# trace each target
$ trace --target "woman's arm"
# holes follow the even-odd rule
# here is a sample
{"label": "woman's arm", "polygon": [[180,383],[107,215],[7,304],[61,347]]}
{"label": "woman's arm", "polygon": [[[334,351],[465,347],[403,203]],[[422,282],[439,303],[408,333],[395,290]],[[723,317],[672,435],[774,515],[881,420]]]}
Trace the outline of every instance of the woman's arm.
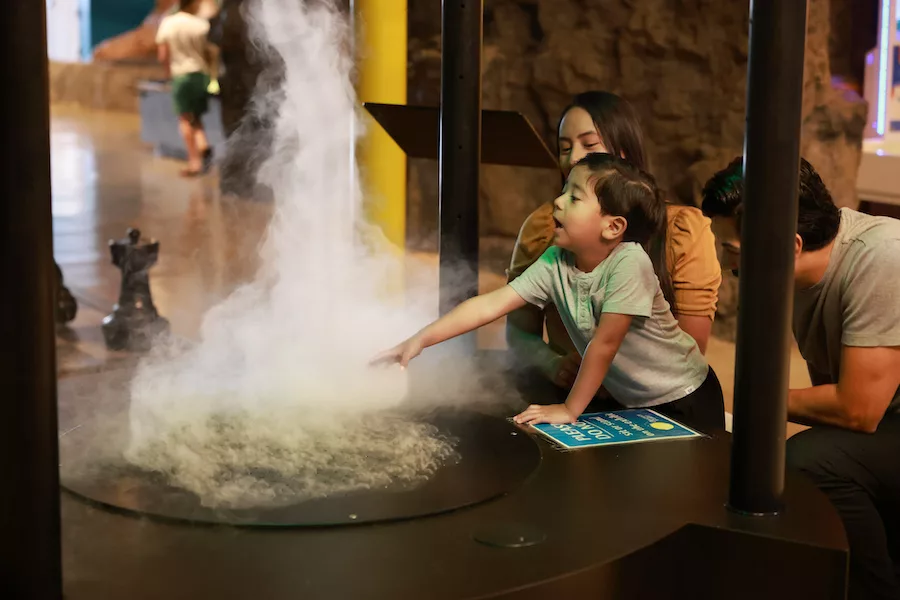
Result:
{"label": "woman's arm", "polygon": [[[517,361],[528,367],[536,368],[546,377],[561,387],[570,390],[577,372],[577,355],[569,357],[554,350],[543,338],[545,314],[538,306],[527,305],[508,314],[506,329],[506,340]],[[551,203],[545,203],[530,214],[521,227],[512,255],[508,272],[509,281],[512,281],[524,273],[551,245],[554,227],[552,214],[553,208]]]}
{"label": "woman's arm", "polygon": [[509,313],[506,326],[506,341],[518,361],[524,365],[538,369],[543,375],[560,387],[570,389],[577,373],[577,363],[574,359],[566,360],[566,356],[557,352],[543,340],[543,329],[544,321],[543,312],[537,306],[526,305]]}
{"label": "woman's arm", "polygon": [[390,363],[397,362],[404,367],[425,348],[471,331],[495,320],[525,305],[525,301],[508,285],[507,285],[492,292],[474,297],[464,302],[399,345],[376,356],[371,363]]}
{"label": "woman's arm", "polygon": [[564,404],[550,405],[532,405],[513,419],[518,423],[532,424],[541,423],[571,423],[581,415],[601,386],[609,367],[628,331],[633,317],[629,315],[610,313],[603,313],[599,319],[598,326],[584,356],[573,388]]}
{"label": "woman's arm", "polygon": [[702,354],[705,354],[713,322],[712,317],[703,316],[675,314],[677,320],[681,329],[693,338],[697,343]]}
{"label": "woman's arm", "polygon": [[721,267],[717,259],[715,239],[710,226],[710,221],[698,210],[692,207],[669,207],[670,217],[667,240],[670,272],[675,292],[676,306],[671,308],[681,329],[693,337],[702,353],[706,352],[718,299],[718,291],[721,281]]}

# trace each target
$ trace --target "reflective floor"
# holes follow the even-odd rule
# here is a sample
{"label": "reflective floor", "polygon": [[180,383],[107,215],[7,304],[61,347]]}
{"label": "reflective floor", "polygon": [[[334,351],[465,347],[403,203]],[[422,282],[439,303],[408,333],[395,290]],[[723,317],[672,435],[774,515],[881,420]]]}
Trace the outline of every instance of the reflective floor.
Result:
{"label": "reflective floor", "polygon": [[154,156],[151,149],[140,143],[138,117],[113,113],[91,113],[54,108],[51,139],[52,151],[53,219],[55,254],[68,286],[79,299],[106,311],[117,298],[121,272],[110,263],[108,240],[125,236],[128,227],[138,227],[146,237],[158,239],[161,245],[159,262],[151,271],[152,291],[160,312],[170,318],[177,333],[190,336],[203,309],[251,275],[255,266],[254,250],[270,214],[270,205],[221,198],[215,176],[190,180],[179,177],[180,163]]}
{"label": "reflective floor", "polygon": [[[61,375],[100,368],[126,356],[105,350],[99,327],[101,319],[110,312],[118,296],[120,273],[110,262],[108,240],[123,237],[129,227],[138,227],[144,235],[160,240],[160,261],[151,271],[152,292],[159,311],[170,320],[174,333],[193,338],[205,310],[251,276],[256,266],[256,248],[271,213],[271,205],[221,196],[215,174],[189,181],[178,176],[182,163],[154,156],[152,149],[140,142],[140,123],[137,115],[93,112],[55,106],[52,111],[53,226],[56,258],[64,274],[65,282],[80,303],[78,318],[59,333]],[[708,356],[722,383],[730,411],[734,382],[734,344],[715,339],[710,342]],[[503,319],[479,331],[480,347],[504,349]],[[794,347],[792,357],[792,386],[806,386],[809,380],[802,360]],[[479,274],[482,292],[504,284],[503,274],[484,270]],[[414,254],[409,260],[430,267],[424,271],[437,281],[436,255]]]}
{"label": "reflective floor", "polygon": [[[196,335],[203,312],[252,276],[256,267],[256,249],[271,214],[271,203],[249,201],[220,195],[215,169],[204,178],[184,179],[178,176],[182,163],[154,155],[152,148],[140,142],[140,122],[137,115],[93,112],[58,106],[52,107],[52,161],[54,251],[67,285],[80,304],[78,318],[61,332],[60,368],[63,373],[98,367],[119,355],[105,351],[99,329],[100,320],[111,311],[118,296],[121,272],[110,263],[109,239],[125,237],[128,227],[138,227],[144,236],[160,240],[160,262],[150,270],[152,295],[160,313],[170,320],[174,333],[190,338]],[[437,288],[437,256],[418,253],[408,257],[419,276],[433,279],[429,287]],[[503,320],[478,333],[480,347],[503,348]],[[481,290],[492,290],[505,282],[502,274],[483,270],[480,275]],[[437,296],[433,304],[437,314]]]}

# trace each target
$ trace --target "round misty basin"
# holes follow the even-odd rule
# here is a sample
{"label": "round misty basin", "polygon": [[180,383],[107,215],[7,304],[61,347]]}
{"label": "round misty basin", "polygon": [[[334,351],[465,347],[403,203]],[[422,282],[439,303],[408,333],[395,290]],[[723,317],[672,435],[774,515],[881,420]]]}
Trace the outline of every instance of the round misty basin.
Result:
{"label": "round misty basin", "polygon": [[198,523],[220,523],[248,526],[293,527],[343,525],[400,520],[438,514],[486,502],[514,491],[535,471],[541,460],[541,452],[534,440],[505,419],[469,410],[440,409],[399,413],[405,419],[432,426],[446,439],[452,440],[454,455],[448,458],[425,481],[403,482],[310,498],[298,502],[269,504],[235,509],[206,504],[198,495],[175,485],[161,473],[140,469],[122,458],[122,440],[127,438],[129,369],[67,378],[59,382],[60,422],[60,484],[69,492],[81,498],[107,507],[157,518]]}

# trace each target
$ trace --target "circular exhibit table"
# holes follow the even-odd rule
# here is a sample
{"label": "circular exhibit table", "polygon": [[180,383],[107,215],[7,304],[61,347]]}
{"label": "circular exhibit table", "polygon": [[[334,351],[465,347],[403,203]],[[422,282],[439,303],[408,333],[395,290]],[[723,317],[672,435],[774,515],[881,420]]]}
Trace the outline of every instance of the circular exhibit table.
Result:
{"label": "circular exhibit table", "polygon": [[442,513],[487,501],[515,490],[540,464],[540,450],[532,439],[504,420],[467,411],[443,411],[424,415],[420,418],[455,439],[456,456],[420,485],[397,485],[320,497],[285,506],[238,509],[213,508],[202,505],[196,495],[169,484],[161,476],[127,465],[123,460],[92,464],[91,444],[103,435],[103,427],[95,418],[80,423],[60,438],[60,475],[63,488],[79,497],[108,507],[151,517],[197,523],[214,523],[248,526],[317,526],[358,524],[414,518]]}
{"label": "circular exhibit table", "polygon": [[[128,378],[125,371],[69,377],[59,382],[62,482],[72,493],[63,495],[63,534],[67,600],[114,598],[318,599],[407,598],[559,598],[572,594],[594,598],[843,598],[847,553],[841,522],[825,497],[797,473],[787,473],[784,510],[778,516],[761,518],[738,515],[726,509],[730,440],[724,431],[697,438],[561,451],[530,430],[510,424],[503,414],[467,411],[435,412],[433,424],[458,436],[460,461],[446,466],[420,488],[371,490],[263,512],[217,513],[203,508],[185,493],[163,487],[146,474],[105,471],[105,477],[68,477],[67,472],[87,439],[99,435],[91,416],[112,412],[123,396],[107,393]],[[296,528],[204,526],[218,522],[246,525],[307,525]]]}

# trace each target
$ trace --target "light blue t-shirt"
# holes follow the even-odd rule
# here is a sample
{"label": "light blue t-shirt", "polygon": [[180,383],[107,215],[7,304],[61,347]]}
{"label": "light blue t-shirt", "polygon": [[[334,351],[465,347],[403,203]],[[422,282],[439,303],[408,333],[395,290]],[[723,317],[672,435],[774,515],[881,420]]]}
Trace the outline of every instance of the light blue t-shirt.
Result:
{"label": "light blue t-shirt", "polygon": [[584,273],[575,266],[575,257],[568,251],[552,246],[520,276],[508,284],[527,302],[543,309],[549,301],[555,305],[576,348],[582,356],[593,336],[602,312],[634,316],[630,327],[611,365],[603,383],[616,400],[628,407],[650,407],[680,399],[695,391],[708,376],[708,364],[693,338],[680,329],[663,294],[649,257],[638,243],[624,242],[616,246],[608,257],[590,273]]}

